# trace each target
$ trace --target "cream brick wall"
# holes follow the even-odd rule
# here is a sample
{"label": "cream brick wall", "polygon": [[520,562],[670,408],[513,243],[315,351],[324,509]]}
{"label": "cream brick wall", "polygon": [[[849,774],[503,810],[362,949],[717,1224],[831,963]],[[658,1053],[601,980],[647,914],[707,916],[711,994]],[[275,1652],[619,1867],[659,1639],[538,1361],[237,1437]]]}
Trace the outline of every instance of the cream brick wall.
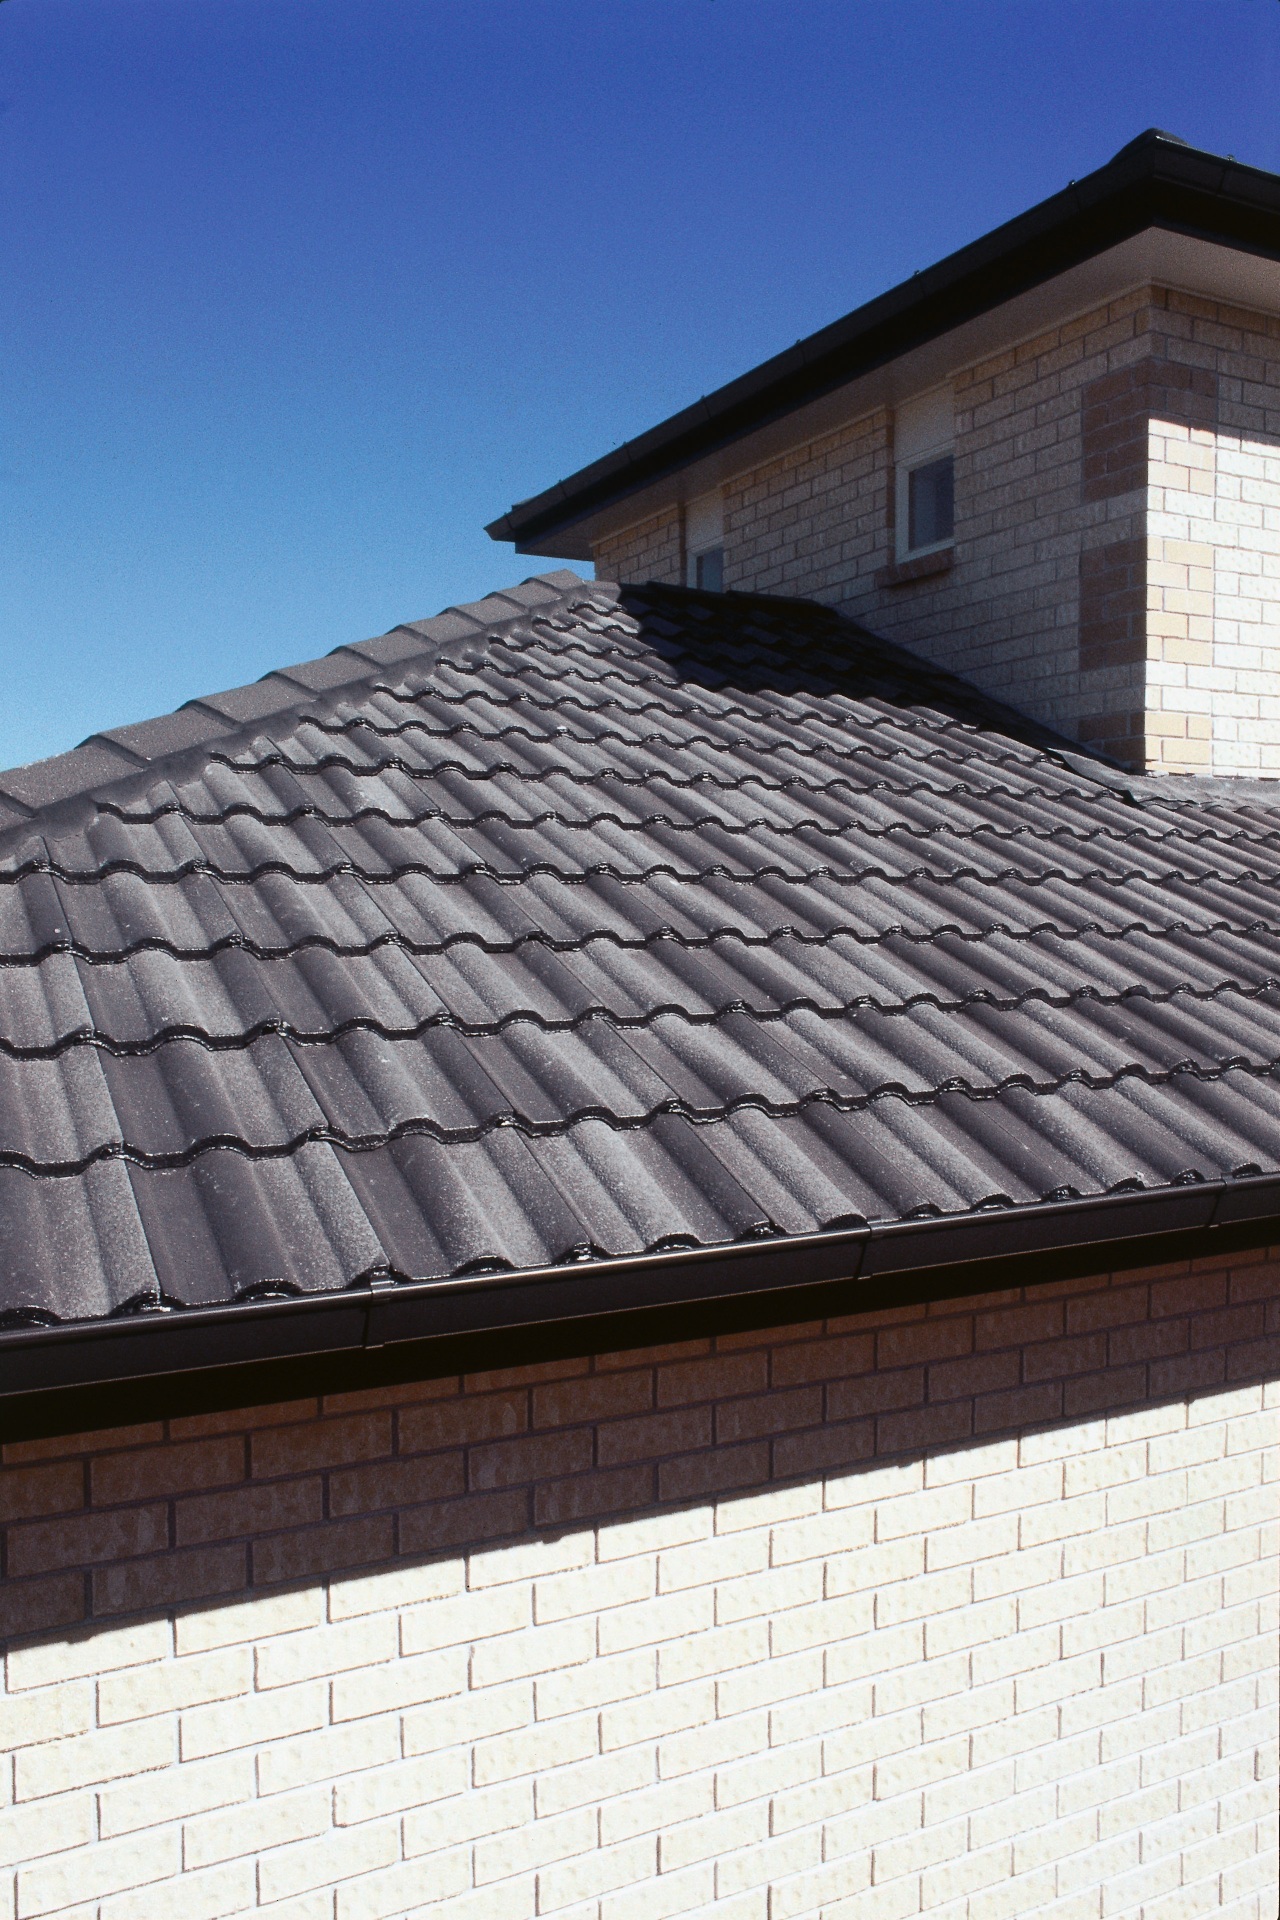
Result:
{"label": "cream brick wall", "polygon": [[[725,487],[727,587],[809,597],[832,604],[1073,737],[1096,739],[1151,770],[1280,775],[1280,321],[1157,287],[1139,290],[966,369],[956,377],[956,545],[952,570],[907,582],[893,576],[893,416],[884,410],[730,480]],[[1120,552],[1141,542],[1147,566],[1143,644],[1101,665],[1081,602],[1082,555]],[[1138,463],[1088,483],[1084,415],[1097,384],[1154,368],[1154,419]],[[606,542],[596,553],[598,574],[631,579],[679,579],[678,527],[673,512]],[[1210,425],[1160,415],[1160,373],[1191,370],[1215,392],[1193,396]]]}
{"label": "cream brick wall", "polygon": [[0,1487],[11,1625],[0,1705],[0,1916],[70,1920],[395,1920],[414,1914],[449,1920],[643,1920],[714,1913],[726,1920],[845,1920],[926,1914],[942,1920],[1273,1918],[1276,1898],[1277,1430],[1280,1423],[1280,1260],[1245,1255],[1211,1267],[1164,1269],[417,1386],[6,1448]]}
{"label": "cream brick wall", "polygon": [[648,518],[601,541],[592,549],[596,578],[628,582],[656,581],[666,584],[682,584],[684,576],[684,545],[680,510],[673,508]]}
{"label": "cream brick wall", "polygon": [[1219,419],[1214,430],[1154,420],[1151,427],[1150,488],[1149,702],[1164,761],[1218,774],[1280,776],[1280,322],[1170,294],[1164,317],[1172,353],[1215,374],[1219,387]]}

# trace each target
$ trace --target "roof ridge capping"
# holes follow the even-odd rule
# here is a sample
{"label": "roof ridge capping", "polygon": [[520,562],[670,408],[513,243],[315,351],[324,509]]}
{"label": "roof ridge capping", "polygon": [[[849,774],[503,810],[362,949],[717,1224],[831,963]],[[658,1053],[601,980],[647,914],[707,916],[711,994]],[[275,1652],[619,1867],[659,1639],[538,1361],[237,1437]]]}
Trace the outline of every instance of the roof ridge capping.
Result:
{"label": "roof ridge capping", "polygon": [[373,638],[338,646],[327,654],[272,671],[253,683],[189,700],[171,713],[90,734],[78,747],[0,773],[0,832],[31,822],[34,817],[142,774],[153,775],[157,765],[228,740],[268,719],[292,711],[309,711],[355,687],[377,679],[386,669],[439,657],[448,647],[489,634],[565,602],[584,589],[609,595],[610,584],[588,581],[567,567],[532,576],[474,602],[451,606],[426,619],[401,623]]}

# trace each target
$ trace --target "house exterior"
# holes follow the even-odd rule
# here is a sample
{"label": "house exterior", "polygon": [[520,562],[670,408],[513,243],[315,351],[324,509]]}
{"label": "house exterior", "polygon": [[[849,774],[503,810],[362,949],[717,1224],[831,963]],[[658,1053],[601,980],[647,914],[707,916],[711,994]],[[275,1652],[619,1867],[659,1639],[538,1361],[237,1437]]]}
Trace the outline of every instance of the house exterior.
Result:
{"label": "house exterior", "polygon": [[524,550],[595,561],[595,583],[561,570],[0,776],[0,1727],[0,1917],[304,1920],[908,1916],[1270,1920],[1276,1906],[1277,1451],[1280,1381],[1280,801],[1271,787],[1276,558],[1280,182],[1150,135],[1085,182],[494,524]]}
{"label": "house exterior", "polygon": [[[602,578],[695,582],[698,552],[720,550],[726,588],[814,597],[915,648],[1062,731],[1144,771],[1273,776],[1280,770],[1280,686],[1263,657],[1280,619],[1280,277],[1275,258],[1276,180],[1148,132],[1097,173],[495,523],[524,550],[593,561]],[[911,540],[907,482],[942,459],[952,462],[955,509],[943,538]]]}

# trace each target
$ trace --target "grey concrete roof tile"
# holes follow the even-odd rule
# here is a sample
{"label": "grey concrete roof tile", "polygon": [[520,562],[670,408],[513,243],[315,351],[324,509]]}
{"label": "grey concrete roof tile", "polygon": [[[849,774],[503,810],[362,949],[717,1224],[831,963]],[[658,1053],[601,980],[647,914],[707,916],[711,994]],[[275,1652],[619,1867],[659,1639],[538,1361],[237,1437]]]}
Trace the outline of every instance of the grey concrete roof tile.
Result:
{"label": "grey concrete roof tile", "polygon": [[173,713],[150,720],[104,731],[91,737],[92,742],[105,742],[119,746],[143,759],[154,759],[207,743],[232,730],[232,723],[223,716],[198,707],[187,705]]}
{"label": "grey concrete roof tile", "polygon": [[[347,651],[91,744],[26,776],[37,813],[0,846],[0,958],[12,985],[0,1006],[0,1201],[18,1224],[0,1259],[0,1311],[83,1319],[156,1294],[190,1303],[342,1287],[379,1264],[427,1277],[958,1211],[1277,1167],[1280,1112],[1280,821],[1266,794],[1204,798],[1094,775],[1093,762],[966,687],[816,606],[668,590],[605,589],[567,574],[505,593]],[[287,713],[295,719],[224,743],[225,727]],[[396,692],[371,684],[367,668],[408,662]],[[75,816],[40,805],[98,787]]]}
{"label": "grey concrete roof tile", "polygon": [[97,735],[93,741],[63,754],[0,774],[0,793],[31,809],[43,808],[120,777],[141,764],[141,757]]}

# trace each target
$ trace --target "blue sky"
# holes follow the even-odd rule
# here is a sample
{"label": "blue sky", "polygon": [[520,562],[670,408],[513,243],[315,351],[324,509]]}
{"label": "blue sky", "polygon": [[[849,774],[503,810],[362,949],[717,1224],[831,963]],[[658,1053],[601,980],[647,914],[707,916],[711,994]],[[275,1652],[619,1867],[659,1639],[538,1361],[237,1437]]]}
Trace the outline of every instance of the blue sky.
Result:
{"label": "blue sky", "polygon": [[499,586],[544,566],[489,542],[481,526],[498,512],[1095,166],[1149,124],[1280,171],[1280,0],[426,0],[2,0],[0,26],[0,765],[13,764]]}

